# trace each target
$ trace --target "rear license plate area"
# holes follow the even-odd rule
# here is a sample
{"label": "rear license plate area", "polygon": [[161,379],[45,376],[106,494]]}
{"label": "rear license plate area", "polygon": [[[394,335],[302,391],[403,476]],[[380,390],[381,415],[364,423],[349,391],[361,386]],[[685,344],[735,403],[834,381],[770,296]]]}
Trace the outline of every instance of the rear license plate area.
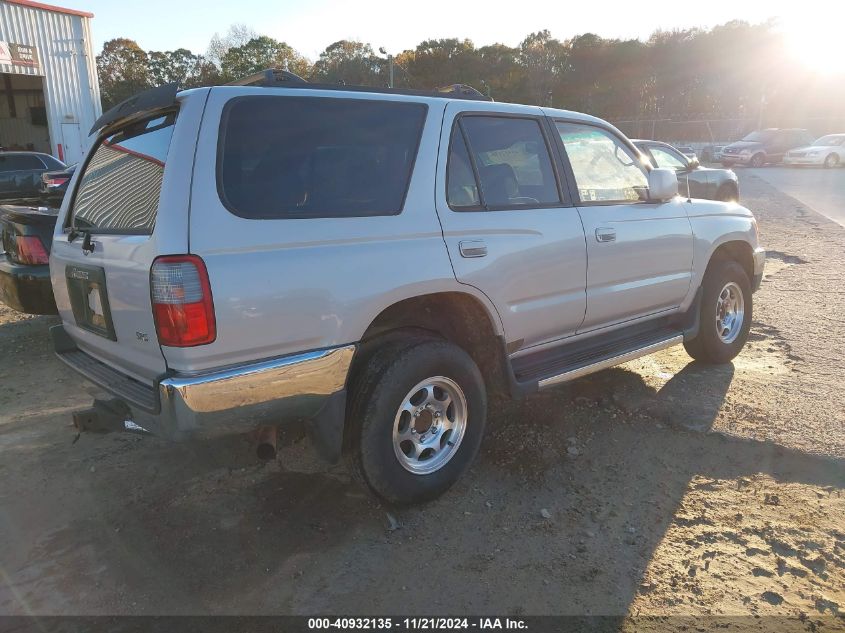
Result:
{"label": "rear license plate area", "polygon": [[69,296],[76,325],[80,328],[111,340],[116,340],[108,299],[105,271],[102,267],[76,266],[67,266],[65,272]]}

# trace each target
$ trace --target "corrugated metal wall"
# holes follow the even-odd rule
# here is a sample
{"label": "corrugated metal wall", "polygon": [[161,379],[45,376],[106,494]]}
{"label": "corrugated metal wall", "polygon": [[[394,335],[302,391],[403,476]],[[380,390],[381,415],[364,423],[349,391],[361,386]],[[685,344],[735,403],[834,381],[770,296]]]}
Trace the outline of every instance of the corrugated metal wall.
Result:
{"label": "corrugated metal wall", "polygon": [[90,32],[90,18],[14,4],[0,0],[0,40],[37,47],[39,62],[38,67],[0,65],[0,73],[10,73],[42,76],[52,154],[58,157],[58,144],[63,144],[66,163],[81,159],[88,132],[101,111],[100,96]]}

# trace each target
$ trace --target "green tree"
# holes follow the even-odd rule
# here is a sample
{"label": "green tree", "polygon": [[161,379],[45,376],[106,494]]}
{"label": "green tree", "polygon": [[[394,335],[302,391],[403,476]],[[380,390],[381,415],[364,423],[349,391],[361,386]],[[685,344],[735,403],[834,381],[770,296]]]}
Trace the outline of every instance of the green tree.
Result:
{"label": "green tree", "polygon": [[115,38],[104,43],[103,49],[96,59],[103,109],[108,109],[140,91],[148,88],[152,85],[152,81],[149,70],[149,58],[146,52],[133,40],[122,38]]}
{"label": "green tree", "polygon": [[462,40],[450,38],[448,39],[431,39],[420,43],[412,53],[408,52],[401,56],[405,66],[413,78],[414,86],[421,89],[432,89],[457,83],[469,84],[479,88],[480,78],[480,59],[472,41],[467,39]]}
{"label": "green tree", "polygon": [[565,46],[558,40],[552,37],[548,29],[528,35],[520,44],[518,60],[524,69],[528,102],[544,105],[548,104],[554,88],[561,78],[566,67],[568,52]]}
{"label": "green tree", "polygon": [[242,45],[229,48],[223,55],[221,61],[221,76],[224,81],[229,81],[255,73],[268,68],[282,68],[304,77],[309,74],[309,62],[289,45],[264,35],[253,38]]}
{"label": "green tree", "polygon": [[311,77],[316,81],[326,83],[343,83],[353,85],[362,85],[379,86],[387,83],[386,68],[382,68],[386,62],[375,56],[371,46],[361,42],[346,40],[341,40],[331,44],[321,53],[312,70]]}
{"label": "green tree", "polygon": [[174,51],[152,51],[148,52],[150,77],[154,85],[161,85],[166,83],[177,82],[184,88],[190,88],[211,85],[219,83],[219,72],[214,64],[201,55],[196,55],[186,49],[178,49]]}

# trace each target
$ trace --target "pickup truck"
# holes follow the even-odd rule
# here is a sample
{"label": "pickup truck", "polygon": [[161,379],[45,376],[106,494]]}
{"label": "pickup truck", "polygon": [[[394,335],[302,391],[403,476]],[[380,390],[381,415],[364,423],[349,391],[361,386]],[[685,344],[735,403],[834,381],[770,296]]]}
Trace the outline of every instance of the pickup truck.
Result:
{"label": "pickup truck", "polygon": [[180,91],[171,85],[153,89],[105,113],[95,126],[96,140],[72,179],[56,225],[50,261],[52,284],[62,323],[51,331],[58,357],[109,394],[75,417],[78,428],[133,429],[176,439],[256,432],[270,444],[278,426],[304,419],[319,451],[331,461],[346,455],[354,473],[388,502],[408,505],[437,497],[464,473],[478,452],[487,421],[488,393],[499,392],[520,397],[680,343],[692,357],[708,363],[730,363],[746,342],[752,318],[752,293],[760,284],[765,258],[752,212],[738,204],[682,198],[674,170],[653,168],[615,127],[593,116],[551,108],[492,102],[465,85],[433,92],[312,84],[283,71],[267,71],[231,85]]}

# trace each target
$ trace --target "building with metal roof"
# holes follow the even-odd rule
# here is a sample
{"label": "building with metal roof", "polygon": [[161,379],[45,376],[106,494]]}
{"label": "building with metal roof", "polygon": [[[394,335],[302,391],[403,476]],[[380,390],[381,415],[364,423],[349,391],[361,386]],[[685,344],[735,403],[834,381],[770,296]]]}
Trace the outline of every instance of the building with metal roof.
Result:
{"label": "building with metal roof", "polygon": [[92,48],[91,27],[92,13],[28,0],[0,0],[0,146],[9,149],[23,149],[49,153],[67,163],[74,163],[81,159],[88,143],[88,133],[94,122],[101,114],[101,103],[95,56]]}

